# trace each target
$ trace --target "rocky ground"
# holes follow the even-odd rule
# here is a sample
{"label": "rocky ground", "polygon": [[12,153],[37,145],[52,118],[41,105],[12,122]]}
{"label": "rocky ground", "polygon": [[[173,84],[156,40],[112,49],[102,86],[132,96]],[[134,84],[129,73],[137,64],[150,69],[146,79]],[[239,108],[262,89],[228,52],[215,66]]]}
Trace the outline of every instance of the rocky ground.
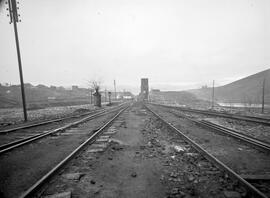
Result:
{"label": "rocky ground", "polygon": [[[50,107],[42,109],[32,110],[28,110],[28,117],[29,121],[47,119],[59,118],[63,116],[68,115],[76,111],[80,111],[80,109],[93,109],[95,108],[91,105],[78,105],[74,106],[68,106],[54,107]],[[5,123],[10,124],[18,123],[23,121],[23,110],[19,108],[12,108],[8,109],[0,109],[0,123],[5,124]]]}
{"label": "rocky ground", "polygon": [[[214,109],[214,111],[225,113],[235,114],[247,116],[256,116],[261,117],[270,118],[270,109],[269,105],[266,105],[263,115],[261,112],[261,108],[247,107],[229,107],[221,106],[217,104],[215,104]],[[154,101],[154,103],[162,104],[165,105],[183,107],[187,107],[192,109],[207,110],[213,110],[211,102],[206,103],[206,102],[199,104],[201,103],[194,104],[189,101],[189,102],[184,105],[182,105],[176,102],[162,101]]]}
{"label": "rocky ground", "polygon": [[264,110],[264,112],[262,115],[261,108],[242,107],[225,107],[219,106],[215,107],[215,111],[218,111],[230,113],[243,115],[252,116],[256,116],[261,117],[270,118],[270,109],[269,105],[267,105]]}
{"label": "rocky ground", "polygon": [[43,188],[40,192],[42,196],[47,198],[66,197],[120,197],[161,198],[184,197],[188,198],[193,197],[218,197],[237,198],[246,196],[246,191],[234,181],[229,178],[225,173],[221,171],[186,143],[176,134],[165,126],[152,115],[139,105],[135,105],[124,114],[99,138],[95,144],[90,146],[75,159],[73,159],[59,175],[55,176],[50,183]]}
{"label": "rocky ground", "polygon": [[[180,112],[187,116],[201,120],[202,119],[224,126],[229,128],[234,129],[238,131],[248,135],[259,139],[266,142],[270,143],[270,135],[269,130],[270,132],[270,126],[260,124],[256,123],[238,120],[226,118],[211,116],[199,114],[192,113],[186,112]],[[179,110],[174,112],[178,112],[179,114]]]}
{"label": "rocky ground", "polygon": [[[154,106],[153,109],[182,132],[194,141],[201,146],[207,151],[229,167],[237,173],[241,175],[263,175],[267,176],[270,172],[270,160],[269,153],[266,151],[259,150],[249,145],[235,139],[222,134],[218,133],[214,130],[209,129],[196,124],[193,122],[188,120],[183,117],[173,113],[167,108]],[[270,185],[267,181],[256,186],[269,196],[270,189]]]}
{"label": "rocky ground", "polygon": [[[10,127],[17,126],[39,122],[41,121],[55,119],[85,113],[98,109],[101,109],[89,104],[84,105],[64,106],[55,107],[51,107],[40,109],[33,110],[29,110],[27,111],[28,117],[28,122],[26,123],[23,122],[23,110],[19,108],[10,108],[0,109],[0,130],[3,129]],[[102,108],[104,108],[108,106],[104,103]],[[116,105],[119,103],[116,103],[112,105]]]}

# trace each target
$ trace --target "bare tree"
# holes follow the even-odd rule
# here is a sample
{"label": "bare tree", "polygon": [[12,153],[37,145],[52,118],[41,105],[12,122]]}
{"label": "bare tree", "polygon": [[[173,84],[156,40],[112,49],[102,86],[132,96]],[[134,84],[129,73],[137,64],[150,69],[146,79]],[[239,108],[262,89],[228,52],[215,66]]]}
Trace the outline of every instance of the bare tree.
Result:
{"label": "bare tree", "polygon": [[101,107],[101,92],[100,94],[101,86],[101,81],[95,80],[90,80],[92,81],[88,81],[88,85],[90,89],[90,98],[91,104],[95,104],[93,105],[95,106]]}
{"label": "bare tree", "polygon": [[96,80],[91,80],[90,82],[89,80],[90,89],[94,90],[96,93],[99,93],[101,88],[101,82]]}

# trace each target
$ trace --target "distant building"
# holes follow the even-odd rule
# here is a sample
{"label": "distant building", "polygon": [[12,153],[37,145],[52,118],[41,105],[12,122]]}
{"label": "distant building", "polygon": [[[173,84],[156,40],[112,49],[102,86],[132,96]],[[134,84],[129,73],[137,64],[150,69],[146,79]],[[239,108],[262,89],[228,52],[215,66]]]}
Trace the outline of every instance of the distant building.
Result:
{"label": "distant building", "polygon": [[148,78],[142,78],[141,81],[141,89],[140,98],[143,100],[148,100],[149,98],[149,91]]}
{"label": "distant building", "polygon": [[65,91],[66,89],[62,86],[58,87],[57,86],[57,90],[61,91]]}
{"label": "distant building", "polygon": [[40,84],[36,86],[36,87],[40,89],[44,89],[49,88],[47,86]]}
{"label": "distant building", "polygon": [[209,87],[206,85],[204,85],[200,88],[203,89],[207,89]]}
{"label": "distant building", "polygon": [[126,91],[118,93],[117,98],[118,99],[131,100],[135,97],[134,96],[131,92]]}
{"label": "distant building", "polygon": [[48,99],[49,100],[55,100],[57,98],[53,96],[49,96]]}
{"label": "distant building", "polygon": [[72,90],[78,90],[80,88],[76,85],[73,85],[72,88]]}
{"label": "distant building", "polygon": [[50,86],[50,89],[55,90],[58,88],[55,86]]}
{"label": "distant building", "polygon": [[160,90],[158,89],[151,89],[151,92],[154,93],[160,92]]}

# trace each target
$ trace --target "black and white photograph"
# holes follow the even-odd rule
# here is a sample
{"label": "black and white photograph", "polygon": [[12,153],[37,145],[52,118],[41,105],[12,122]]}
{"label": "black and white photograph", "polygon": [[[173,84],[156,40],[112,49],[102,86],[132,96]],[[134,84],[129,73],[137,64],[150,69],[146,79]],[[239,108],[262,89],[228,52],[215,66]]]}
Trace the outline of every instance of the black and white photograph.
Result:
{"label": "black and white photograph", "polygon": [[0,0],[0,198],[270,198],[270,0],[49,0]]}

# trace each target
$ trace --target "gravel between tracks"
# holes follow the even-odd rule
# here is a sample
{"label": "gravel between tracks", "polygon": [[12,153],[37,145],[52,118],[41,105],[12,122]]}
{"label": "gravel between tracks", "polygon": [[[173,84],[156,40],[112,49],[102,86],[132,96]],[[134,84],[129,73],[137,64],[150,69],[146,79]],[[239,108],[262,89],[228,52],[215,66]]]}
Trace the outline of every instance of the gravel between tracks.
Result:
{"label": "gravel between tracks", "polygon": [[176,110],[171,110],[173,111],[177,113],[177,112],[183,114],[192,118],[201,119],[203,119],[212,122],[216,124],[219,124],[226,127],[237,130],[242,133],[259,139],[266,142],[270,143],[270,135],[269,130],[270,132],[270,126],[268,126],[251,122],[244,121],[226,118],[224,118],[216,116],[210,116],[199,114],[187,112],[183,112]]}
{"label": "gravel between tracks", "polygon": [[[270,154],[266,152],[257,150],[248,144],[243,143],[243,142],[219,133],[216,133],[214,130],[199,126],[193,122],[181,117],[174,115],[168,108],[153,106],[153,109],[168,121],[198,144],[202,146],[203,148],[216,157],[233,170],[238,174],[265,175],[270,175]],[[269,183],[267,183],[262,186],[263,191],[269,195],[270,195],[270,187]]]}
{"label": "gravel between tracks", "polygon": [[[51,197],[59,193],[72,194],[72,197],[124,197],[138,197],[142,198],[147,197],[153,197],[157,198],[166,197],[218,197],[223,198],[233,194],[239,197],[245,196],[245,190],[238,185],[237,182],[233,181],[225,174],[204,158],[183,141],[176,133],[170,130],[159,121],[155,117],[140,106],[138,104],[118,118],[118,123],[112,125],[118,132],[110,138],[112,139],[103,153],[91,153],[87,152],[93,147],[90,146],[75,159],[73,159],[59,175],[55,176],[53,180],[41,191],[44,197]],[[82,175],[79,177],[70,177],[70,175]]]}

